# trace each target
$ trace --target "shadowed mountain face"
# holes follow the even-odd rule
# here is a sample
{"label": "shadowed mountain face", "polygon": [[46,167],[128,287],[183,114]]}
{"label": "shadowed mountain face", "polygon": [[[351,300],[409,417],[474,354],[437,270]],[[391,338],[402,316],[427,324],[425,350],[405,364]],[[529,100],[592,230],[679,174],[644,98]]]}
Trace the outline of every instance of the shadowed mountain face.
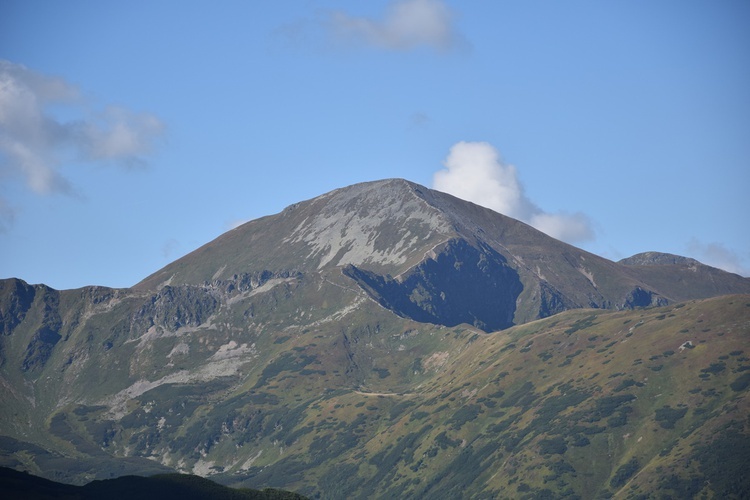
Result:
{"label": "shadowed mountain face", "polygon": [[[459,199],[401,180],[386,180],[340,189],[238,227],[127,289],[93,287],[60,291],[14,279],[0,280],[0,464],[76,484],[128,474],[149,474],[175,470],[211,477],[226,484],[281,487],[327,498],[425,496],[499,496],[567,494],[591,498],[638,487],[684,498],[687,490],[722,496],[722,474],[713,471],[718,449],[711,436],[743,444],[747,438],[747,343],[750,300],[750,294],[750,280],[681,257],[649,252],[615,263],[553,239],[520,222]],[[687,471],[714,486],[682,484]],[[688,449],[695,450],[686,470],[680,461]]]}
{"label": "shadowed mountain face", "polygon": [[343,273],[352,279],[383,307],[416,321],[452,326],[467,323],[485,331],[505,329],[513,325],[516,303],[523,287],[516,270],[507,265],[505,257],[486,246],[478,248],[469,245],[465,240],[457,239],[443,244],[441,249],[435,252],[435,257],[424,261],[401,275],[396,279],[360,269],[351,264],[343,268]]}

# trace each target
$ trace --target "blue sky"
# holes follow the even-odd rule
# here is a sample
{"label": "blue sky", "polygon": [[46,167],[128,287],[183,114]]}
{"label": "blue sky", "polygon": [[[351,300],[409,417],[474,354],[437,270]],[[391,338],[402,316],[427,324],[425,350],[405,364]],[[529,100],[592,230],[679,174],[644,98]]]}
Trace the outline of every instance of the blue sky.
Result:
{"label": "blue sky", "polygon": [[396,1],[134,1],[122,2],[3,0],[0,13],[0,278],[15,277],[64,289],[88,285],[129,286],[243,221],[278,212],[288,205],[356,182],[398,177],[454,193],[523,220],[573,244],[614,260],[649,250],[685,255],[745,275],[750,275],[750,34],[750,2],[725,0],[597,1],[408,0]]}

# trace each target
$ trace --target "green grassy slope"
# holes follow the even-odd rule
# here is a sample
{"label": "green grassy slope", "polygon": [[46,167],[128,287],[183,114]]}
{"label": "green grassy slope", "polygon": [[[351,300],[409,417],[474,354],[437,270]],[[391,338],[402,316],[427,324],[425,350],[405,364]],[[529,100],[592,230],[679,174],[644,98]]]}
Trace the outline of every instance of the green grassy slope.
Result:
{"label": "green grassy slope", "polygon": [[[334,395],[310,408],[301,425],[307,432],[294,439],[283,459],[251,469],[246,480],[227,473],[221,479],[248,485],[259,481],[291,485],[309,494],[322,491],[324,497],[346,498],[375,496],[385,498],[409,495],[440,498],[497,497],[550,497],[595,498],[611,495],[654,495],[658,492],[684,498],[706,492],[720,497],[748,494],[750,485],[739,471],[747,463],[749,374],[750,296],[734,296],[668,307],[628,312],[575,311],[512,329],[501,334],[469,338],[463,352],[450,358],[434,376],[405,392],[373,394],[350,392]],[[720,452],[729,442],[737,453],[729,455]]]}
{"label": "green grassy slope", "polygon": [[[591,498],[666,494],[674,497],[742,495],[750,490],[739,471],[747,462],[750,371],[750,295],[735,295],[633,311],[576,310],[488,335],[468,325],[442,327],[398,317],[355,288],[338,272],[305,279],[295,275],[272,276],[242,290],[181,287],[133,294],[105,289],[57,292],[39,288],[23,320],[2,341],[1,464],[80,484],[155,467],[202,475],[231,486],[281,488],[324,498],[389,498],[550,497]],[[57,321],[60,340],[47,352],[39,331]]]}

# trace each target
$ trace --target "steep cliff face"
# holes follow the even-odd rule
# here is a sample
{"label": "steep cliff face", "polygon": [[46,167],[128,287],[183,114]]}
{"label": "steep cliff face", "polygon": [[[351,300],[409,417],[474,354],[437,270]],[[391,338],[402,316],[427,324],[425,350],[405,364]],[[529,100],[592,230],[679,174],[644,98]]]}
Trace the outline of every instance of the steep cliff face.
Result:
{"label": "steep cliff face", "polygon": [[[54,348],[61,338],[60,331],[62,324],[59,312],[59,292],[43,285],[31,286],[19,279],[3,280],[0,284],[0,331],[6,336],[11,335],[20,325],[25,323],[29,333],[29,337],[21,356],[21,368],[24,372],[43,367],[51,355]],[[0,362],[5,362],[7,354],[0,343]]]}
{"label": "steep cliff face", "polygon": [[9,279],[0,281],[0,334],[5,335],[9,335],[19,323],[24,320],[27,312],[32,307],[36,292],[36,288],[18,279]]}
{"label": "steep cliff face", "polygon": [[219,300],[212,294],[210,289],[184,285],[178,287],[164,286],[149,298],[139,309],[133,317],[133,326],[136,331],[145,331],[154,326],[158,326],[173,331],[182,327],[195,327],[205,322],[213,313],[219,305]]}

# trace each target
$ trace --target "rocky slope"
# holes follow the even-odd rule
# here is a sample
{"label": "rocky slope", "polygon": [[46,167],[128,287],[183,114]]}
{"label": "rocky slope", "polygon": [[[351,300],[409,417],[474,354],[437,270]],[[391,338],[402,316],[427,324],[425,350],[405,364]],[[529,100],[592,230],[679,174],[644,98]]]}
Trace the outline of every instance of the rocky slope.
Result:
{"label": "rocky slope", "polygon": [[750,292],[749,280],[687,260],[649,256],[614,263],[555,240],[522,223],[464,201],[399,179],[343,188],[237,228],[126,290],[95,287],[59,291],[14,279],[0,280],[0,464],[79,484],[122,474],[180,471],[204,475],[231,485],[280,487],[327,498],[470,495],[529,496],[564,492],[587,499],[615,492],[663,491],[682,496],[685,478],[702,478],[688,491],[720,493],[731,490],[711,465],[722,439],[743,444],[747,438],[747,337],[750,330],[750,295],[724,295]]}

